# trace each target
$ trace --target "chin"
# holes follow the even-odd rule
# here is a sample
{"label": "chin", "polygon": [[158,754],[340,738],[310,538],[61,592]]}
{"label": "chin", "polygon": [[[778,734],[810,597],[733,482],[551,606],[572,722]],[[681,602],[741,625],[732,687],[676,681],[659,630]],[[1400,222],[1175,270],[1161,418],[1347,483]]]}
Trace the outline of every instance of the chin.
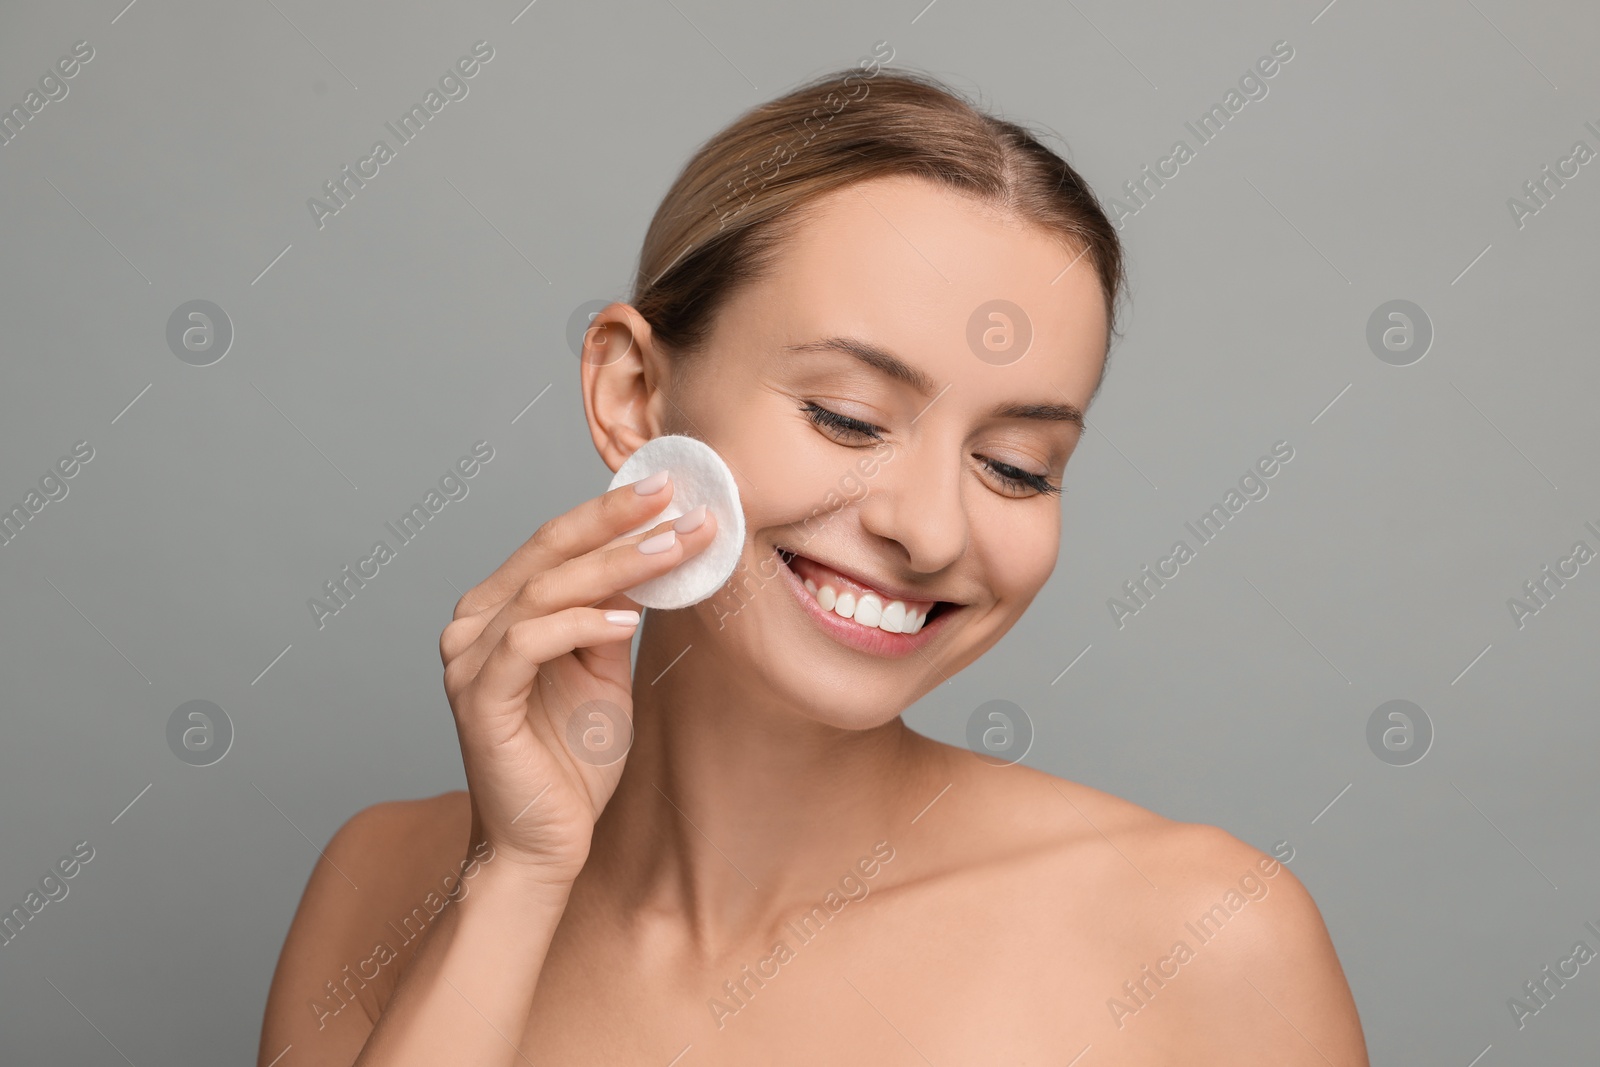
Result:
{"label": "chin", "polygon": [[[843,730],[862,731],[878,728],[896,719],[915,699],[900,691],[893,691],[882,685],[876,685],[856,672],[841,670],[826,682],[819,682],[815,674],[801,668],[796,677],[773,681],[778,688],[791,693],[792,704],[808,720]],[[793,672],[797,664],[785,664],[782,669],[785,674]],[[769,663],[766,673],[769,678],[774,671]]]}

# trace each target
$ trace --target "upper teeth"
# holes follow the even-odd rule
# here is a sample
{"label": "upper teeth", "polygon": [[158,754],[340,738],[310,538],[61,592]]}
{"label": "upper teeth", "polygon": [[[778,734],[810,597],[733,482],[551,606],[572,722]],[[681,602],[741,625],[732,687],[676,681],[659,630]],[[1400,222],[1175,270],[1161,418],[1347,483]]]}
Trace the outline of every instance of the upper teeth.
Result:
{"label": "upper teeth", "polygon": [[863,593],[859,598],[851,591],[838,592],[833,586],[825,583],[820,585],[806,577],[803,584],[822,608],[833,612],[843,618],[892,633],[916,634],[920,630],[927,617],[927,609],[920,612],[899,600],[891,600],[886,603],[877,594]]}

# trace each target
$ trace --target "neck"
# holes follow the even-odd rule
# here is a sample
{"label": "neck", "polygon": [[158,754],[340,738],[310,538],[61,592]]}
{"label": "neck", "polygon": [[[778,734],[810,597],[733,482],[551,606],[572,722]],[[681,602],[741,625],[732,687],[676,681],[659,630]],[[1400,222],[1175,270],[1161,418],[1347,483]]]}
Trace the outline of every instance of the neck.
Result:
{"label": "neck", "polygon": [[721,645],[696,611],[647,616],[634,671],[633,741],[616,790],[595,827],[585,879],[625,915],[667,914],[687,921],[694,941],[705,950],[767,930],[809,907],[880,840],[896,841],[920,806],[942,786],[939,746],[908,729],[899,716],[868,730],[846,730],[815,721],[802,708],[781,702],[743,666],[721,658]]}

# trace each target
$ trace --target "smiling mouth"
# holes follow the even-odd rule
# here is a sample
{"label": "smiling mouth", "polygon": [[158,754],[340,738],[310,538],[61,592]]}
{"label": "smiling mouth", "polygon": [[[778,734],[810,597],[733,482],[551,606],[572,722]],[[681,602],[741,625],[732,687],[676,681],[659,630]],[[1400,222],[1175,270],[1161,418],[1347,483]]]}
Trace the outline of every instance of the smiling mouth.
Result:
{"label": "smiling mouth", "polygon": [[893,634],[916,635],[926,624],[960,605],[953,602],[897,598],[835,571],[823,564],[778,545],[777,554],[780,561],[794,573],[820,609],[865,627]]}

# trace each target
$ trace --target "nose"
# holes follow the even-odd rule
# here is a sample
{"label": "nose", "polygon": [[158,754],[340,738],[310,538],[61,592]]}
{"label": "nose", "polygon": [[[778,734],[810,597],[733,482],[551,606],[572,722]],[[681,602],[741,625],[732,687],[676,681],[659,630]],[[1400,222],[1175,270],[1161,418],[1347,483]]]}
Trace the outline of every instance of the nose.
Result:
{"label": "nose", "polygon": [[861,524],[868,533],[900,544],[910,570],[924,574],[938,573],[959,558],[968,545],[969,523],[963,500],[964,471],[958,448],[942,448],[925,436],[912,443],[899,445],[880,466],[857,510]]}

